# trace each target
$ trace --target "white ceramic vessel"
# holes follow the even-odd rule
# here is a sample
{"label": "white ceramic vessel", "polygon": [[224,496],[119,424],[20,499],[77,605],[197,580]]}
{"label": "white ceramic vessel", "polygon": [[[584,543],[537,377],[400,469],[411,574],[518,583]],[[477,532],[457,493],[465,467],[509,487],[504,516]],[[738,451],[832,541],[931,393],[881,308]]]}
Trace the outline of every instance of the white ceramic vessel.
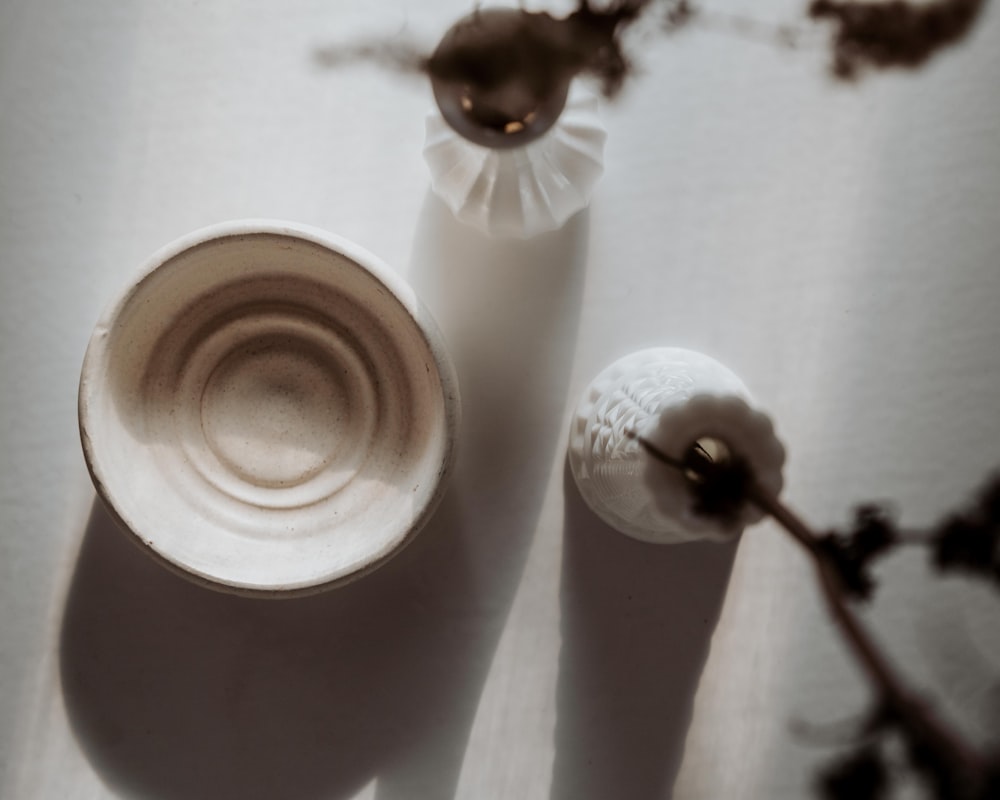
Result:
{"label": "white ceramic vessel", "polygon": [[98,492],[126,530],[153,555],[184,574],[213,587],[244,593],[275,594],[313,591],[353,578],[381,564],[419,530],[440,498],[453,455],[459,411],[456,377],[435,325],[404,280],[361,248],[323,231],[282,222],[240,220],[193,233],[158,252],[96,326],[83,366],[78,402],[84,454]]}
{"label": "white ceramic vessel", "polygon": [[523,146],[507,149],[492,148],[471,142],[456,132],[435,108],[427,117],[424,156],[430,170],[432,188],[460,220],[491,236],[514,238],[527,238],[560,228],[569,218],[589,204],[594,186],[603,172],[603,151],[606,135],[599,113],[598,97],[584,88],[573,85],[560,117],[543,136]]}
{"label": "white ceramic vessel", "polygon": [[569,445],[569,465],[583,497],[594,512],[619,531],[648,542],[669,543],[703,539],[721,541],[735,537],[746,525],[759,520],[762,514],[747,504],[734,519],[725,522],[697,513],[687,479],[682,473],[648,456],[634,435],[646,438],[662,452],[679,462],[694,442],[707,438],[717,439],[747,460],[761,488],[776,494],[781,491],[784,451],[767,416],[754,408],[752,398],[741,380],[723,365],[703,354],[679,348],[652,348],[626,356],[602,371],[584,392],[573,419]]}

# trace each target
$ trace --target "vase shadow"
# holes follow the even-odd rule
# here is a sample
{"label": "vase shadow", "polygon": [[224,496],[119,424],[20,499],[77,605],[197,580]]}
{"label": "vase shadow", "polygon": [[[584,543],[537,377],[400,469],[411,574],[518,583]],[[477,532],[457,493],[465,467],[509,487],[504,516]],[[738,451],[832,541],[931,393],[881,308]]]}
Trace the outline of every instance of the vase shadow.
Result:
{"label": "vase shadow", "polygon": [[591,512],[579,494],[567,463],[565,474],[565,525],[561,597],[563,637],[557,697],[556,753],[551,800],[604,800],[609,797],[670,798],[693,709],[693,701],[721,610],[737,544],[693,543],[660,546],[639,542],[612,529]]}
{"label": "vase shadow", "polygon": [[[79,743],[102,779],[122,796],[158,800],[353,798],[373,782],[378,800],[453,797],[478,702],[530,545],[558,432],[575,339],[586,249],[585,216],[548,239],[514,245],[467,240],[460,225],[431,198],[425,205],[414,247],[413,282],[419,294],[427,286],[455,361],[464,397],[464,416],[452,484],[426,528],[404,550],[371,575],[321,594],[278,601],[232,596],[203,588],[161,567],[121,534],[103,505],[95,500],[72,579],[62,622],[60,668],[67,713]],[[493,274],[508,257],[543,269]]]}
{"label": "vase shadow", "polygon": [[[572,217],[562,229],[527,240],[489,238],[457,220],[438,197],[429,191],[425,201],[409,279],[439,324],[455,365],[462,399],[463,414],[458,456],[450,486],[456,509],[450,521],[456,541],[461,541],[469,576],[465,598],[477,641],[467,674],[479,698],[521,579],[543,504],[551,467],[562,429],[565,404],[574,356],[587,261],[589,212],[585,210]],[[471,733],[477,704],[472,704],[464,721],[466,737]],[[425,769],[426,765],[412,764],[405,769]]]}

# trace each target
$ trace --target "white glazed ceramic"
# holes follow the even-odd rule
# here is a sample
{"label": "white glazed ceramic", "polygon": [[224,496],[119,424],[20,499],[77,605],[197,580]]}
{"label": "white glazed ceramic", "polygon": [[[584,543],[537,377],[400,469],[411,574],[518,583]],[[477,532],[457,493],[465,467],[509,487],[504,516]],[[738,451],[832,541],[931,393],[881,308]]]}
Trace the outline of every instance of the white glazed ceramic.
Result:
{"label": "white glazed ceramic", "polygon": [[452,129],[436,109],[427,116],[424,156],[430,170],[432,188],[460,220],[492,236],[515,238],[527,238],[560,228],[569,218],[589,204],[593,188],[603,171],[603,149],[607,134],[600,119],[597,96],[574,84],[560,118],[544,136],[524,146],[510,149],[493,149],[468,141]]}
{"label": "white glazed ceramic", "polygon": [[770,419],[753,407],[752,400],[742,381],[722,364],[698,352],[677,348],[652,348],[626,356],[602,371],[584,392],[573,419],[569,447],[569,465],[583,497],[594,512],[615,529],[647,542],[668,543],[703,539],[721,541],[735,537],[748,524],[760,520],[760,511],[747,504],[730,524],[696,513],[691,492],[682,473],[650,457],[630,433],[649,439],[661,451],[679,461],[694,442],[706,436],[720,440],[748,461],[760,486],[776,495],[781,490],[784,449],[774,434]]}
{"label": "white glazed ceramic", "polygon": [[161,250],[97,325],[85,358],[80,385],[79,414],[84,453],[97,490],[124,527],[154,555],[181,572],[211,586],[244,593],[283,594],[317,590],[354,577],[378,566],[416,533],[439,500],[453,454],[459,410],[456,379],[435,325],[405,282],[362,248],[320,230],[282,222],[238,221],[198,231]]}

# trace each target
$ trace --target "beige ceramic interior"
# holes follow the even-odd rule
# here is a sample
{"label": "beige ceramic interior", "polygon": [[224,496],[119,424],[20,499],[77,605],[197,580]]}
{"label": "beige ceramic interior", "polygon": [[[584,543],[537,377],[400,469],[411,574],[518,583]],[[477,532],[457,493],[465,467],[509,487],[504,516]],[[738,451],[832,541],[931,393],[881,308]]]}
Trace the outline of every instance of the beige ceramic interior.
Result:
{"label": "beige ceramic interior", "polygon": [[80,389],[80,420],[85,456],[99,492],[125,527],[167,564],[218,588],[270,594],[311,590],[351,578],[378,565],[418,530],[438,500],[452,456],[458,410],[455,378],[433,323],[402,280],[357,247],[319,231],[283,223],[238,222],[201,231],[165,249],[97,326],[85,360]]}

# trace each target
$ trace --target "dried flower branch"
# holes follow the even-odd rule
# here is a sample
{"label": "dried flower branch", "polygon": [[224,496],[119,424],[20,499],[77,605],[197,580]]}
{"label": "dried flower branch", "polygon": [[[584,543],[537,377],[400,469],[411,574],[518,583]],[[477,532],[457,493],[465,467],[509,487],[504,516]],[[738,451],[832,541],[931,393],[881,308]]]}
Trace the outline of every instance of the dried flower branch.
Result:
{"label": "dried flower branch", "polygon": [[[578,0],[575,10],[561,19],[543,11],[512,10],[506,21],[494,13],[478,34],[474,30],[433,51],[403,36],[370,39],[323,49],[314,54],[317,62],[330,68],[367,60],[397,72],[421,74],[436,80],[462,79],[484,88],[513,79],[537,84],[536,92],[548,92],[552,85],[584,73],[597,79],[605,96],[615,98],[634,69],[621,37],[640,18],[656,12],[664,30],[671,33],[694,27],[765,41],[780,47],[797,47],[804,33],[801,25],[771,23],[748,17],[705,8],[689,0]],[[963,40],[980,18],[984,0],[811,0],[806,17],[815,22],[830,23],[834,29],[830,44],[834,77],[853,81],[868,69],[919,68],[938,52]],[[491,8],[474,14],[490,15]]]}
{"label": "dried flower branch", "polygon": [[[735,453],[716,462],[694,444],[682,460],[673,459],[647,440],[636,436],[643,448],[653,457],[685,474],[698,513],[730,515],[744,503],[753,503],[783,527],[812,557],[819,586],[831,615],[877,692],[877,709],[864,733],[878,735],[874,741],[866,741],[854,754],[831,767],[820,777],[820,789],[828,800],[879,798],[892,782],[879,740],[894,734],[902,739],[910,767],[924,778],[938,797],[953,800],[990,800],[1000,786],[1000,753],[989,758],[975,749],[938,716],[926,700],[911,691],[881,651],[851,606],[851,600],[869,597],[874,584],[867,570],[872,559],[890,550],[899,540],[894,522],[884,510],[871,504],[858,508],[850,533],[819,535],[779,499],[762,490],[754,480],[745,460]],[[938,526],[936,537],[929,538],[940,564],[998,578],[1000,586],[998,531],[1000,527],[1000,475],[989,482],[971,510]]]}
{"label": "dried flower branch", "polygon": [[323,48],[313,55],[321,66],[336,67],[358,62],[372,62],[394,71],[423,75],[441,81],[461,80],[481,88],[491,88],[514,78],[533,86],[536,94],[545,95],[555,83],[566,82],[582,72],[597,78],[606,97],[615,97],[632,69],[621,42],[622,31],[641,16],[654,0],[616,0],[600,7],[586,0],[579,0],[577,8],[566,17],[558,18],[546,12],[506,9],[509,13],[496,14],[490,9],[475,12],[448,35],[433,52],[403,34],[384,38],[374,37],[357,42]]}
{"label": "dried flower branch", "polygon": [[865,68],[905,67],[914,68],[921,66],[935,53],[962,40],[969,32],[978,18],[985,0],[935,0],[931,2],[905,2],[901,0],[888,0],[874,3],[861,0],[813,0],[808,11],[812,19],[832,21],[836,27],[833,43],[834,58],[833,69],[835,75],[848,80],[856,78]]}

